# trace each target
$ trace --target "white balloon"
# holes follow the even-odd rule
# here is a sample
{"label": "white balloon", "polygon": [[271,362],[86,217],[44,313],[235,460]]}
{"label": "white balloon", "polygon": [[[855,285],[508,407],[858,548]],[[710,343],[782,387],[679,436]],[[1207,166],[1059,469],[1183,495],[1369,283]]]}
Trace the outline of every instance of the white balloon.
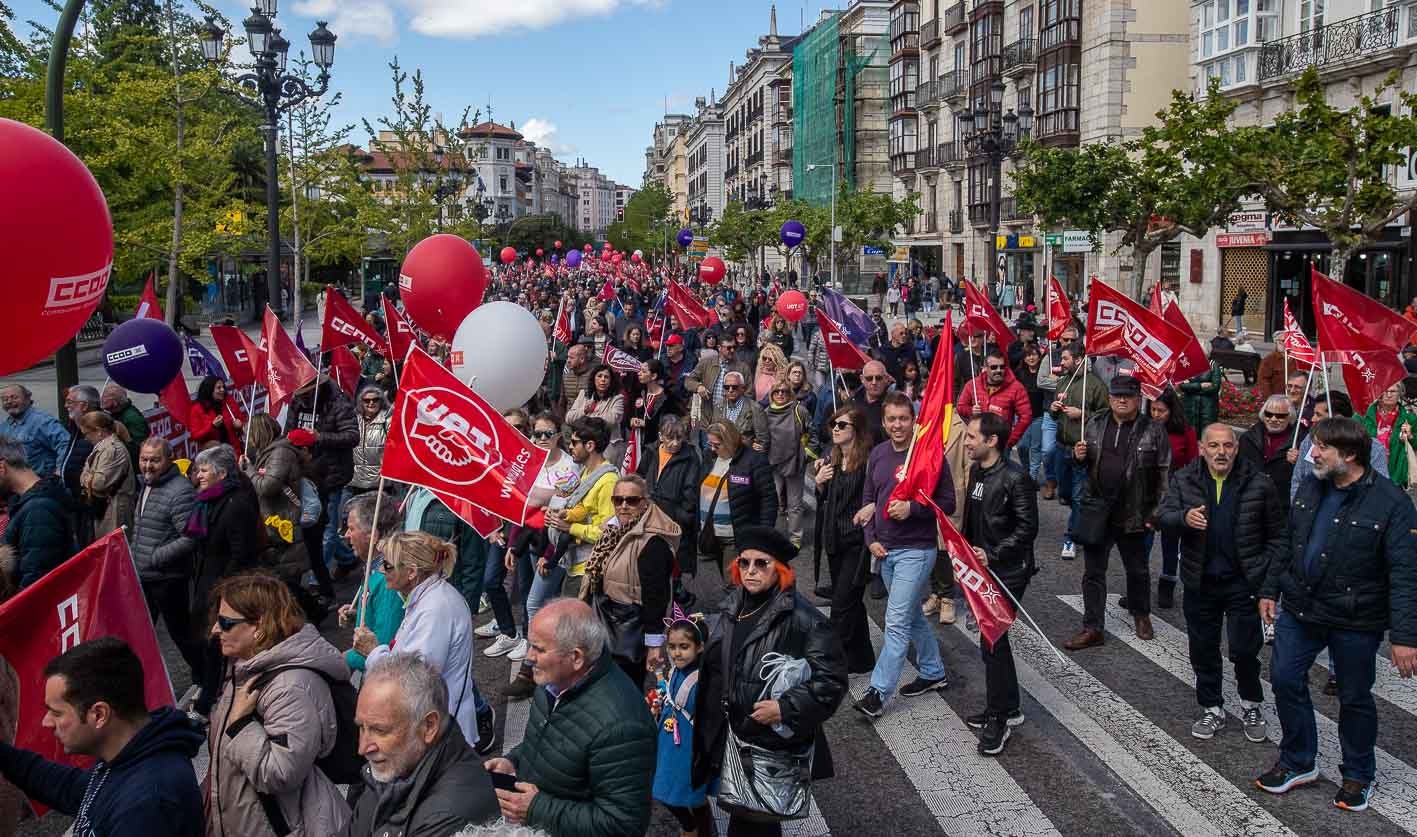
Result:
{"label": "white balloon", "polygon": [[546,337],[536,317],[523,307],[507,301],[495,301],[480,305],[464,319],[453,337],[451,372],[500,412],[521,407],[535,395],[544,376],[547,362]]}

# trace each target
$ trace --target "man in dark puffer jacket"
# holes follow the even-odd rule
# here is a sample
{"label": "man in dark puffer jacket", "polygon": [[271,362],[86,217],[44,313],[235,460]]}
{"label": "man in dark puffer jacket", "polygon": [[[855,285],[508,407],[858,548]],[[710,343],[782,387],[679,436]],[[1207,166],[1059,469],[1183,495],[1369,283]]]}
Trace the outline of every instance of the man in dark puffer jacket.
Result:
{"label": "man in dark puffer jacket", "polygon": [[76,544],[71,519],[72,505],[61,478],[57,474],[41,478],[28,466],[24,445],[8,437],[0,436],[0,494],[11,495],[9,524],[0,535],[0,541],[14,549],[17,560],[18,585],[24,588],[75,554]]}
{"label": "man in dark puffer jacket", "polygon": [[1226,725],[1222,694],[1223,666],[1220,654],[1222,629],[1228,633],[1229,656],[1234,666],[1243,709],[1241,717],[1246,737],[1257,744],[1266,741],[1266,725],[1259,708],[1263,700],[1259,655],[1263,645],[1263,632],[1257,607],[1258,594],[1270,564],[1287,546],[1283,500],[1270,478],[1247,459],[1238,459],[1238,441],[1233,428],[1216,422],[1205,429],[1200,446],[1201,456],[1173,474],[1157,516],[1160,526],[1181,535],[1181,572],[1184,588],[1183,604],[1198,702],[1204,711],[1191,729],[1195,738],[1209,739]]}

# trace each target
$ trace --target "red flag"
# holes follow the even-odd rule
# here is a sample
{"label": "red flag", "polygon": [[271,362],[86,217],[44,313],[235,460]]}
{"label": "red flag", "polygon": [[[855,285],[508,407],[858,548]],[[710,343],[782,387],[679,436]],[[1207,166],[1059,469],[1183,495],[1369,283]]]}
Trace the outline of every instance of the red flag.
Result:
{"label": "red flag", "polygon": [[361,364],[350,349],[346,346],[340,346],[331,351],[331,359],[329,368],[331,377],[342,390],[353,399],[361,381]]}
{"label": "red flag", "polygon": [[[185,426],[190,423],[191,395],[187,387],[183,374],[179,371],[169,383],[162,388],[158,394],[158,401],[167,411],[173,420]],[[134,318],[145,318],[163,321],[164,317],[154,286],[154,274],[150,272],[139,302]]]}
{"label": "red flag", "polygon": [[560,305],[555,323],[553,327],[552,336],[554,340],[564,345],[570,345],[572,338],[572,333],[570,325],[569,316],[565,306],[565,301],[563,297]]}
{"label": "red flag", "polygon": [[995,343],[1000,350],[1007,348],[1016,338],[1005,322],[989,302],[986,296],[971,282],[965,280],[965,315],[964,320],[968,328],[976,333],[982,331],[993,335]]}
{"label": "red flag", "polygon": [[1343,376],[1347,390],[1360,416],[1388,388],[1406,377],[1406,370],[1394,352],[1386,347],[1370,351],[1360,351],[1350,350],[1344,353]]}
{"label": "red flag", "polygon": [[713,314],[697,300],[689,290],[671,280],[668,285],[668,294],[666,298],[666,309],[676,317],[683,328],[707,328],[713,323]]}
{"label": "red flag", "polygon": [[307,356],[297,348],[268,303],[264,316],[262,336],[266,349],[267,362],[263,381],[269,394],[269,409],[275,411],[299,389],[317,378],[318,372]]}
{"label": "red flag", "polygon": [[636,473],[640,462],[642,445],[641,432],[639,428],[634,428],[626,440],[626,449],[621,464],[620,473],[625,474],[632,474]]}
{"label": "red flag", "polygon": [[387,343],[366,321],[346,298],[333,287],[327,285],[320,346],[322,353],[358,342],[387,357],[389,353]]}
{"label": "red flag", "polygon": [[831,366],[835,370],[861,370],[870,359],[847,336],[841,326],[830,318],[825,312],[818,310],[818,322],[822,333],[823,341]]}
{"label": "red flag", "polygon": [[459,518],[485,539],[489,537],[500,529],[503,521],[496,516],[465,500],[446,493],[433,490],[432,494]]}
{"label": "red flag", "polygon": [[258,371],[265,367],[264,355],[243,331],[235,326],[214,325],[209,327],[209,331],[222,357],[234,387],[239,388],[255,384],[258,378]]}
{"label": "red flag", "polygon": [[393,354],[392,361],[401,362],[405,359],[411,346],[416,342],[412,328],[407,321],[393,305],[387,295],[383,300],[383,307],[389,344]]}
{"label": "red flag", "polygon": [[1093,279],[1089,291],[1089,312],[1086,336],[1086,352],[1090,354],[1115,355],[1132,359],[1137,365],[1137,377],[1157,383],[1166,381],[1191,338],[1166,321],[1099,280]]}
{"label": "red flag", "polygon": [[1153,313],[1164,316],[1165,310],[1165,306],[1162,297],[1160,283],[1158,282],[1152,286],[1148,309]]}
{"label": "red flag", "polygon": [[1317,316],[1318,348],[1327,356],[1329,352],[1368,352],[1383,348],[1390,349],[1395,356],[1410,341],[1417,329],[1417,325],[1359,291],[1334,281],[1316,269],[1311,268],[1311,287],[1313,306]]}
{"label": "red flag", "polygon": [[971,546],[945,515],[923,491],[917,496],[918,500],[933,509],[936,515],[942,542],[953,566],[954,575],[975,618],[983,640],[992,649],[1013,623],[1016,615],[1010,600],[991,573],[981,565]]}
{"label": "red flag", "polygon": [[155,291],[155,274],[150,272],[140,298],[139,304],[135,313],[136,319],[148,318],[160,320],[164,319],[159,300]]}
{"label": "red flag", "polygon": [[527,517],[529,494],[548,453],[530,443],[491,406],[423,351],[415,348],[408,356],[392,413],[382,466],[382,475],[398,481],[418,485],[462,499],[515,524],[522,524]]}
{"label": "red flag", "polygon": [[1070,322],[1072,318],[1070,305],[1066,294],[1060,282],[1056,277],[1050,276],[1047,291],[1047,306],[1048,324],[1047,339],[1056,341]]}
{"label": "red flag", "polygon": [[602,362],[616,372],[627,373],[638,373],[642,364],[636,357],[615,347],[607,342],[603,353]]}
{"label": "red flag", "polygon": [[[938,369],[934,371],[928,380],[917,420],[915,438],[907,458],[905,474],[892,491],[890,500],[913,500],[919,494],[932,497],[944,465],[944,451],[949,435],[954,410],[953,373],[953,354],[945,349]],[[952,313],[947,312],[942,328],[948,330],[951,324]]]}
{"label": "red flag", "polygon": [[606,301],[614,299],[616,295],[614,286],[611,279],[607,279],[604,283],[599,293],[599,299]]}
{"label": "red flag", "polygon": [[0,669],[17,713],[13,745],[64,765],[89,766],[92,760],[66,754],[53,732],[42,725],[46,713],[43,670],[50,660],[80,643],[101,637],[117,637],[128,643],[143,665],[145,703],[150,710],[175,704],[169,678],[123,530],[111,532],[43,576],[0,607]]}
{"label": "red flag", "polygon": [[1317,354],[1314,348],[1305,335],[1292,313],[1286,296],[1283,302],[1283,328],[1280,333],[1280,343],[1284,351],[1296,365],[1311,367],[1317,363]]}
{"label": "red flag", "polygon": [[646,338],[649,345],[653,347],[658,348],[662,343],[667,319],[662,313],[654,312],[647,318],[646,325]]}
{"label": "red flag", "polygon": [[1209,360],[1193,329],[1176,303],[1165,304],[1163,316],[1167,322],[1188,336],[1189,340],[1185,348],[1178,356],[1171,377],[1177,381],[1187,380],[1208,370],[1210,365]]}

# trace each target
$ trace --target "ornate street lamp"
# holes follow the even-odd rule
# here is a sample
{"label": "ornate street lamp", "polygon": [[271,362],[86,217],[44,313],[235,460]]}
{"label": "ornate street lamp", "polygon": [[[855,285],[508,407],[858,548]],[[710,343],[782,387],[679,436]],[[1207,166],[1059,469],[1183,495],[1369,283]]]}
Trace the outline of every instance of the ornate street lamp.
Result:
{"label": "ornate street lamp", "polygon": [[1003,103],[1005,84],[997,78],[989,87],[988,110],[976,113],[968,109],[958,114],[960,130],[965,148],[971,155],[987,157],[990,167],[990,230],[988,236],[988,263],[990,271],[997,271],[997,235],[1000,227],[1002,163],[1004,157],[1014,155],[1021,143],[1029,138],[1032,129],[1033,111],[1026,101],[1021,104],[1016,115],[1012,109],[1004,112]]}

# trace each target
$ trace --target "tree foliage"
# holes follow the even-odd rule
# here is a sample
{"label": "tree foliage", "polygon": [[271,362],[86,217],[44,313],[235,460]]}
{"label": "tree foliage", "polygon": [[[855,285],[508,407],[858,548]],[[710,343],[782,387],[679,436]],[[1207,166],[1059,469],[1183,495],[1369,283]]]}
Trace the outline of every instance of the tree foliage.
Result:
{"label": "tree foliage", "polygon": [[1227,123],[1237,104],[1219,95],[1218,81],[1213,79],[1207,95],[1199,99],[1188,93],[1173,90],[1172,102],[1137,139],[1090,144],[1075,148],[1049,148],[1034,142],[1024,143],[1021,161],[1012,174],[1019,209],[1038,216],[1046,227],[1065,225],[1089,231],[1096,241],[1109,232],[1121,233],[1121,246],[1132,249],[1134,268],[1129,293],[1140,297],[1147,256],[1162,245],[1186,233],[1200,237],[1238,208],[1241,198],[1253,190],[1235,154],[1235,134]]}
{"label": "tree foliage", "polygon": [[[1270,211],[1291,223],[1312,225],[1323,231],[1333,244],[1333,274],[1341,280],[1351,254],[1381,238],[1388,223],[1417,208],[1417,193],[1399,198],[1392,175],[1393,167],[1405,165],[1407,148],[1417,148],[1417,96],[1400,88],[1398,72],[1394,72],[1370,95],[1363,95],[1354,106],[1341,110],[1329,103],[1316,70],[1311,67],[1295,82],[1295,108],[1279,112],[1270,128],[1252,128],[1239,135],[1243,163]],[[1377,102],[1391,89],[1393,102],[1389,105]]]}
{"label": "tree foliage", "polygon": [[577,230],[566,223],[558,216],[550,213],[535,215],[527,215],[499,225],[491,232],[492,238],[489,242],[489,258],[496,258],[498,251],[505,246],[511,246],[523,255],[532,254],[539,248],[547,255],[555,252],[555,241],[562,242],[561,255],[589,244],[595,245],[594,236]]}
{"label": "tree foliage", "polygon": [[674,223],[671,211],[671,198],[666,188],[661,183],[650,183],[633,195],[624,208],[623,219],[613,223],[607,228],[606,237],[616,248],[624,252],[642,250],[647,258],[663,250],[667,244],[673,246],[678,227]]}

